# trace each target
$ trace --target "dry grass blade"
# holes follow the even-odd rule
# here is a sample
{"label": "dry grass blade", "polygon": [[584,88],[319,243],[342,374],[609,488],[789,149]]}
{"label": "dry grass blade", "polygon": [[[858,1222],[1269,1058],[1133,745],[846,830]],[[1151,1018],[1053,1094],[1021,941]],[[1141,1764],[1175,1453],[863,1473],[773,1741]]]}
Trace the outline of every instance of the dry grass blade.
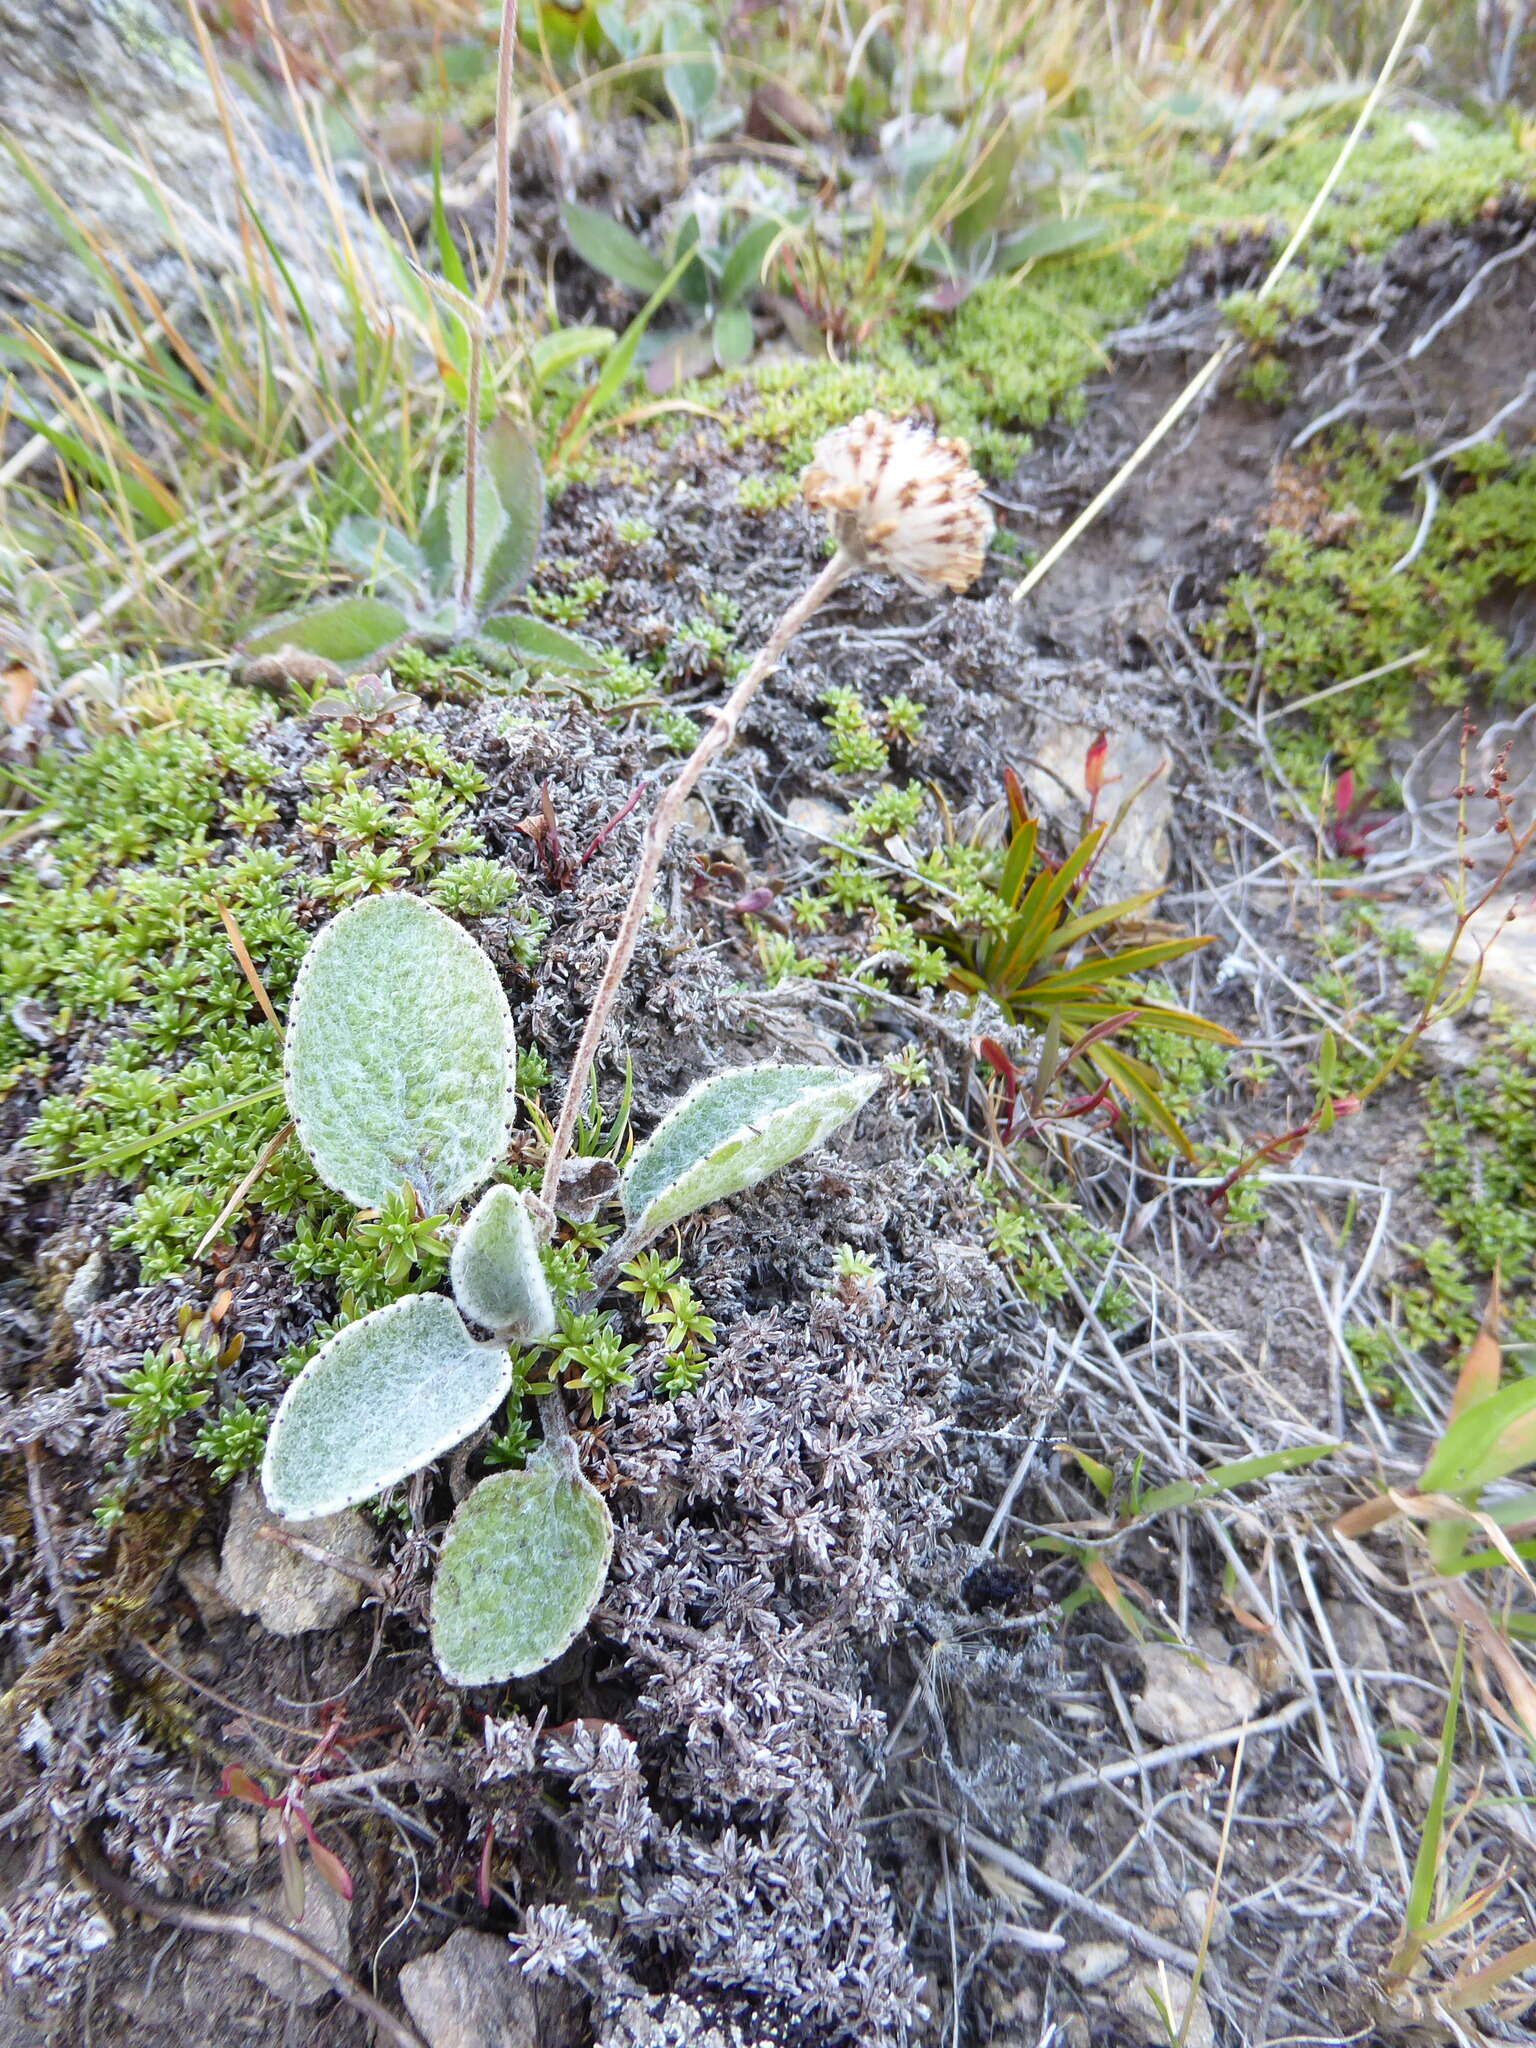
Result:
{"label": "dry grass blade", "polygon": [[[1214,381],[1242,343],[1237,335],[1228,336],[1180,393],[1124,463],[1016,586],[1012,602],[1021,603],[1084,533]],[[1303,246],[1382,99],[1420,14],[1422,0],[1410,0],[1393,44],[1334,163],[1256,295],[1260,299],[1268,298]]]}
{"label": "dry grass blade", "polygon": [[295,1126],[290,1122],[283,1125],[268,1142],[249,1171],[240,1181],[194,1250],[193,1259],[202,1257],[211,1245],[217,1241],[221,1232],[268,1168],[282,1146],[293,1132]]}
{"label": "dry grass blade", "polygon": [[283,1029],[261,977],[252,960],[233,914],[222,900],[216,897],[215,902],[236,959],[261,1009],[280,1040],[283,1035]]}

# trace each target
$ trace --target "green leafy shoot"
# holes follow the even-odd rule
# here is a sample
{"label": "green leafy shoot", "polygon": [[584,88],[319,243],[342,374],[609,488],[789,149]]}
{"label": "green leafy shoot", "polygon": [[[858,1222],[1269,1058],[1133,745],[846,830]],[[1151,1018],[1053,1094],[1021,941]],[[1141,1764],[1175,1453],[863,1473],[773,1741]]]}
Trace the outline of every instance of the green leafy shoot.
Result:
{"label": "green leafy shoot", "polygon": [[1207,936],[1182,936],[1119,944],[1115,928],[1139,920],[1157,898],[1155,889],[1096,908],[1089,904],[1089,884],[1114,824],[1093,824],[1062,861],[1053,863],[1040,845],[1040,828],[1011,769],[1006,775],[1011,831],[989,881],[999,912],[981,934],[957,925],[943,897],[931,898],[936,941],[951,956],[950,985],[991,996],[1010,1019],[1031,1024],[1044,1033],[1054,1061],[1036,1082],[1037,1099],[1073,1061],[1080,1059],[1189,1157],[1194,1149],[1165,1100],[1156,1070],[1116,1041],[1129,1029],[1143,1027],[1228,1046],[1238,1042],[1223,1026],[1140,992],[1135,979],[1209,945]]}

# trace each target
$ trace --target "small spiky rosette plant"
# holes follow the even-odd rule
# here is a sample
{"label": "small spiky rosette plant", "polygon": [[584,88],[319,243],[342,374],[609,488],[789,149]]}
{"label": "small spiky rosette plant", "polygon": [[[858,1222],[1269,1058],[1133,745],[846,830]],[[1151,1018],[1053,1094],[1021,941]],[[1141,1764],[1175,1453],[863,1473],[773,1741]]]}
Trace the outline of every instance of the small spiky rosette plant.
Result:
{"label": "small spiky rosette plant", "polygon": [[939,437],[918,423],[869,412],[822,438],[801,482],[807,504],[825,513],[838,547],[861,565],[887,569],[921,591],[965,591],[980,575],[994,523],[965,442]]}

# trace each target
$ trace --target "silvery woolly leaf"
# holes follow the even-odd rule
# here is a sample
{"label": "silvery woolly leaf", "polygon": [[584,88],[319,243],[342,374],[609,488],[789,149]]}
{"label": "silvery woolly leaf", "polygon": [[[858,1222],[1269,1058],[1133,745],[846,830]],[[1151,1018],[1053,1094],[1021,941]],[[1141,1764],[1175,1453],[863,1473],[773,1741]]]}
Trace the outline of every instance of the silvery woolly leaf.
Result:
{"label": "silvery woolly leaf", "polygon": [[855,1113],[882,1082],[881,1071],[765,1065],[728,1070],[693,1088],[634,1153],[621,1183],[625,1214],[631,1232],[654,1232],[699,1208],[750,1187],[808,1151]]}
{"label": "silvery woolly leaf", "polygon": [[557,1325],[554,1308],[539,1255],[538,1240],[523,1196],[510,1186],[496,1185],[485,1192],[464,1224],[452,1254],[450,1274],[455,1299],[463,1316],[507,1341],[528,1344],[550,1336]]}
{"label": "silvery woolly leaf", "polygon": [[602,651],[586,640],[527,614],[505,613],[483,620],[477,630],[481,635],[513,650],[529,666],[545,666],[593,675],[604,673],[605,661]]}
{"label": "silvery woolly leaf", "polygon": [[439,1295],[409,1295],[348,1325],[321,1347],[286,1392],[269,1432],[262,1468],[262,1487],[271,1511],[289,1521],[307,1521],[358,1504],[424,1467],[486,1422],[512,1386],[511,1359],[504,1347],[476,1344],[451,1302]]}
{"label": "silvery woolly leaf", "polygon": [[524,1471],[499,1474],[482,1481],[459,1506],[444,1537],[432,1597],[432,1641],[439,1665],[449,1682],[470,1687],[529,1676],[553,1662],[580,1635],[602,1591],[612,1553],[612,1524],[604,1501],[559,1452],[545,1448],[535,1454]]}
{"label": "silvery woolly leaf", "polygon": [[241,652],[250,659],[291,647],[347,668],[382,653],[410,632],[413,621],[399,605],[372,596],[354,595],[328,601],[272,620],[241,641]]}
{"label": "silvery woolly leaf", "polygon": [[453,921],[415,896],[396,894],[363,899],[337,916],[311,943],[293,993],[285,1044],[285,1088],[300,1140],[325,1182],[362,1207],[378,1207],[405,1182],[414,1188],[426,1213],[446,1211],[485,1180],[506,1150],[515,1104],[514,1038],[507,1000],[486,953]]}
{"label": "silvery woolly leaf", "polygon": [[477,579],[478,611],[485,612],[504,603],[526,584],[538,557],[543,532],[545,505],[544,476],[535,439],[527,423],[505,413],[492,422],[482,441],[485,470],[496,492],[504,522],[494,546],[483,552],[483,568]]}
{"label": "silvery woolly leaf", "polygon": [[388,522],[361,515],[348,515],[339,521],[331,537],[331,560],[367,581],[375,592],[398,597],[410,605],[419,604],[425,566],[415,545]]}

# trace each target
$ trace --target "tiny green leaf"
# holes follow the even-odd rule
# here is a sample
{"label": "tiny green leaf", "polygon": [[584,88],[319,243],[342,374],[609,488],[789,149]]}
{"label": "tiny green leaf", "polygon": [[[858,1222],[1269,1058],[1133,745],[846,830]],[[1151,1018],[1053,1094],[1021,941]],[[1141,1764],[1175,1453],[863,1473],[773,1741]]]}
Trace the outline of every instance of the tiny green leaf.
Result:
{"label": "tiny green leaf", "polygon": [[605,1504],[597,1492],[556,1453],[541,1449],[524,1471],[499,1474],[482,1481],[459,1506],[444,1537],[432,1599],[432,1640],[439,1666],[452,1684],[473,1686],[529,1676],[556,1660],[583,1629],[602,1590],[612,1553],[612,1524]]}
{"label": "tiny green leaf", "polygon": [[727,1070],[691,1090],[633,1155],[620,1188],[630,1231],[655,1231],[697,1209],[748,1188],[804,1154],[857,1112],[884,1079],[880,1071],[852,1071],[825,1067],[764,1065]]}
{"label": "tiny green leaf", "polygon": [[1043,220],[1005,239],[998,250],[997,265],[999,269],[1032,261],[1036,262],[1085,250],[1105,240],[1110,231],[1107,221],[1086,217]]}
{"label": "tiny green leaf", "polygon": [[663,30],[663,49],[675,57],[663,67],[665,86],[678,114],[688,122],[697,124],[708,111],[719,83],[719,65],[713,49],[713,37],[698,12],[690,7],[675,7],[666,14]]}
{"label": "tiny green leaf", "polygon": [[529,362],[535,383],[542,388],[586,357],[605,353],[617,339],[616,331],[606,326],[586,325],[559,329],[533,343],[529,350]]}
{"label": "tiny green leaf", "polygon": [[768,253],[782,232],[782,223],[771,215],[752,220],[733,244],[722,266],[719,293],[721,304],[728,307],[738,303],[759,287]]}
{"label": "tiny green leaf", "polygon": [[312,941],[293,992],[285,1043],[285,1083],[298,1135],[324,1181],[361,1207],[377,1207],[408,1182],[428,1214],[447,1211],[486,1179],[505,1151],[515,1110],[515,1046],[507,999],[486,954],[456,923],[415,896],[396,894],[363,899],[336,917]]}
{"label": "tiny green leaf", "polygon": [[463,1226],[452,1255],[450,1273],[455,1300],[464,1316],[505,1340],[526,1344],[548,1337],[556,1328],[555,1312],[540,1258],[537,1237],[525,1202],[514,1188],[496,1184],[484,1193]]}
{"label": "tiny green leaf", "polygon": [[529,615],[516,613],[498,615],[482,622],[478,630],[483,636],[511,648],[527,662],[587,674],[601,674],[606,666],[601,651],[589,642]]}
{"label": "tiny green leaf", "polygon": [[667,277],[667,267],[634,235],[611,216],[571,200],[562,207],[562,220],[569,240],[579,255],[593,268],[628,289],[647,294],[654,292]]}
{"label": "tiny green leaf", "polygon": [[408,1295],[345,1327],[320,1348],[286,1392],[269,1432],[262,1468],[262,1488],[273,1513],[295,1522],[335,1513],[366,1500],[417,1471],[468,1436],[491,1416],[512,1385],[511,1359],[504,1347],[476,1344],[452,1303],[440,1295]]}
{"label": "tiny green leaf", "polygon": [[400,606],[376,597],[352,595],[295,612],[266,623],[242,642],[242,653],[252,657],[290,646],[346,667],[373,657],[391,647],[410,630],[412,621]]}

